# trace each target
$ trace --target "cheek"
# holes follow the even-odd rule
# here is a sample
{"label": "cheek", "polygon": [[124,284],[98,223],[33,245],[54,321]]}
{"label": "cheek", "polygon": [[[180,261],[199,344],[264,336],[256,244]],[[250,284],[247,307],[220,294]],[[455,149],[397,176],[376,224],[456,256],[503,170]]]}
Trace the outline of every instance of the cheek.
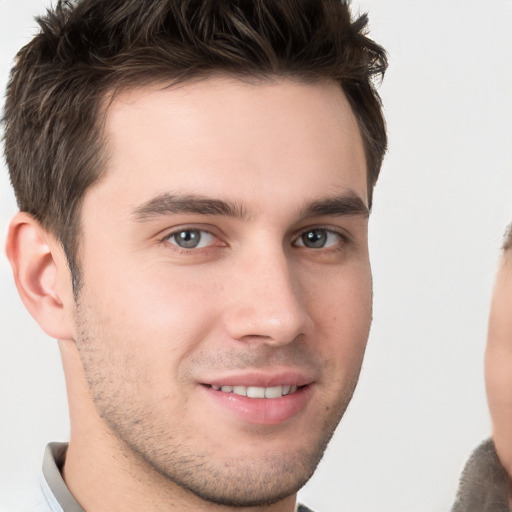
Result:
{"label": "cheek", "polygon": [[[509,410],[511,421],[512,419],[512,339],[508,340],[498,341],[495,336],[490,335],[490,339],[487,346],[485,360],[485,374],[487,393],[489,406],[492,414]],[[509,424],[512,433],[512,421]]]}
{"label": "cheek", "polygon": [[509,350],[502,350],[491,343],[487,348],[485,362],[486,386],[488,404],[492,420],[492,424],[493,436],[499,457],[501,461],[509,473],[512,474],[512,355]]}
{"label": "cheek", "polygon": [[96,344],[99,351],[109,351],[108,357],[112,365],[116,365],[122,373],[140,372],[150,378],[168,379],[171,374],[175,374],[182,361],[194,351],[211,330],[217,316],[215,309],[218,302],[215,298],[217,292],[211,280],[204,279],[187,270],[173,269],[160,265],[132,271],[131,275],[124,273],[122,268],[89,269],[89,273],[83,275],[87,286],[83,291],[84,312],[90,335],[102,340],[103,346]]}
{"label": "cheek", "polygon": [[509,276],[508,271],[506,275],[499,274],[496,282],[489,322],[489,328],[485,359],[485,374],[488,403],[493,425],[493,436],[500,459],[510,474],[512,474],[512,317],[510,309],[511,286],[509,280],[503,278]]}
{"label": "cheek", "polygon": [[311,303],[319,305],[315,309],[318,313],[344,323],[347,326],[352,326],[356,329],[362,328],[371,322],[372,304],[372,287],[371,270],[369,264],[362,261],[346,267],[324,272],[320,275],[312,275],[304,287],[310,290]]}
{"label": "cheek", "polygon": [[[488,336],[485,359],[485,369],[488,400],[492,412],[504,407],[510,408],[512,418],[512,312],[509,307],[510,294],[508,289],[505,294],[501,288],[497,285],[490,313]],[[512,432],[512,421],[509,426]]]}
{"label": "cheek", "polygon": [[361,264],[345,271],[334,274],[324,281],[324,286],[317,286],[317,291],[311,302],[312,313],[314,317],[319,336],[315,336],[320,344],[324,339],[328,344],[328,351],[334,355],[340,363],[346,366],[357,366],[361,364],[369,334],[372,316],[372,286],[371,273],[369,265]]}
{"label": "cheek", "polygon": [[125,275],[114,270],[110,276],[98,276],[94,280],[99,281],[104,280],[102,296],[114,307],[118,309],[121,317],[138,321],[145,321],[156,327],[160,325],[165,326],[174,325],[179,329],[181,324],[192,326],[214,305],[217,292],[217,288],[210,275],[205,277],[204,273],[189,266],[173,266],[157,262],[153,264],[132,265],[132,273]]}

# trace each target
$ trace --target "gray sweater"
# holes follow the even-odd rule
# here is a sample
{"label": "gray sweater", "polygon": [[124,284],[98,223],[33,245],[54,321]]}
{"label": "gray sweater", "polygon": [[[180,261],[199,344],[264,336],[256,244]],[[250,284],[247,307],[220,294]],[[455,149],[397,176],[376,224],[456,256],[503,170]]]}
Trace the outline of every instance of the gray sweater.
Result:
{"label": "gray sweater", "polygon": [[505,470],[498,459],[492,439],[488,439],[478,446],[470,457],[463,470],[460,481],[456,499],[451,512],[512,512],[511,506],[512,486]]}

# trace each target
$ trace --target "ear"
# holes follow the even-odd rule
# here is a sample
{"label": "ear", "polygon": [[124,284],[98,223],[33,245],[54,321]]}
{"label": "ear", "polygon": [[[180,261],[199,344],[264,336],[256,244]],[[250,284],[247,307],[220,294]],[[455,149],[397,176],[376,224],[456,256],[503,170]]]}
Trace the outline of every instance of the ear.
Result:
{"label": "ear", "polygon": [[74,303],[70,272],[62,246],[55,237],[43,228],[33,217],[26,213],[20,211],[12,220],[9,226],[6,247],[6,253],[12,267],[15,283],[19,294],[25,306],[43,330],[53,338],[64,340],[73,338],[73,315]]}

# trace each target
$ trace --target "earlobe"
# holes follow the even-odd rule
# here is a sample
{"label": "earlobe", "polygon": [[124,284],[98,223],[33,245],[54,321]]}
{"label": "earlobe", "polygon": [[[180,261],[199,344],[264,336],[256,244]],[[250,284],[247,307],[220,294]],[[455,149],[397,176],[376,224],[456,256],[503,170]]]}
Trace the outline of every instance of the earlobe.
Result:
{"label": "earlobe", "polygon": [[30,313],[45,332],[52,337],[63,340],[72,338],[71,309],[74,305],[70,274],[66,259],[60,243],[31,216],[21,211],[12,220],[9,226],[6,247],[7,256],[11,264],[17,289],[24,304]]}

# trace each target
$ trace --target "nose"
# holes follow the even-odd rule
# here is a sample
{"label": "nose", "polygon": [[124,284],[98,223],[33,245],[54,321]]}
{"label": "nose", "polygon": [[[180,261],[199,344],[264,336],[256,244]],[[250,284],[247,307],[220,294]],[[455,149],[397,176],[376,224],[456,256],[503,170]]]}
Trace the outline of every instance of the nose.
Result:
{"label": "nose", "polygon": [[232,286],[229,287],[230,305],[225,314],[226,329],[231,338],[240,341],[258,342],[274,346],[284,345],[292,342],[300,336],[306,334],[312,325],[312,320],[307,309],[307,296],[301,288],[300,277],[283,251],[276,250],[274,253],[256,254],[246,260],[230,275],[239,277],[232,280]]}

